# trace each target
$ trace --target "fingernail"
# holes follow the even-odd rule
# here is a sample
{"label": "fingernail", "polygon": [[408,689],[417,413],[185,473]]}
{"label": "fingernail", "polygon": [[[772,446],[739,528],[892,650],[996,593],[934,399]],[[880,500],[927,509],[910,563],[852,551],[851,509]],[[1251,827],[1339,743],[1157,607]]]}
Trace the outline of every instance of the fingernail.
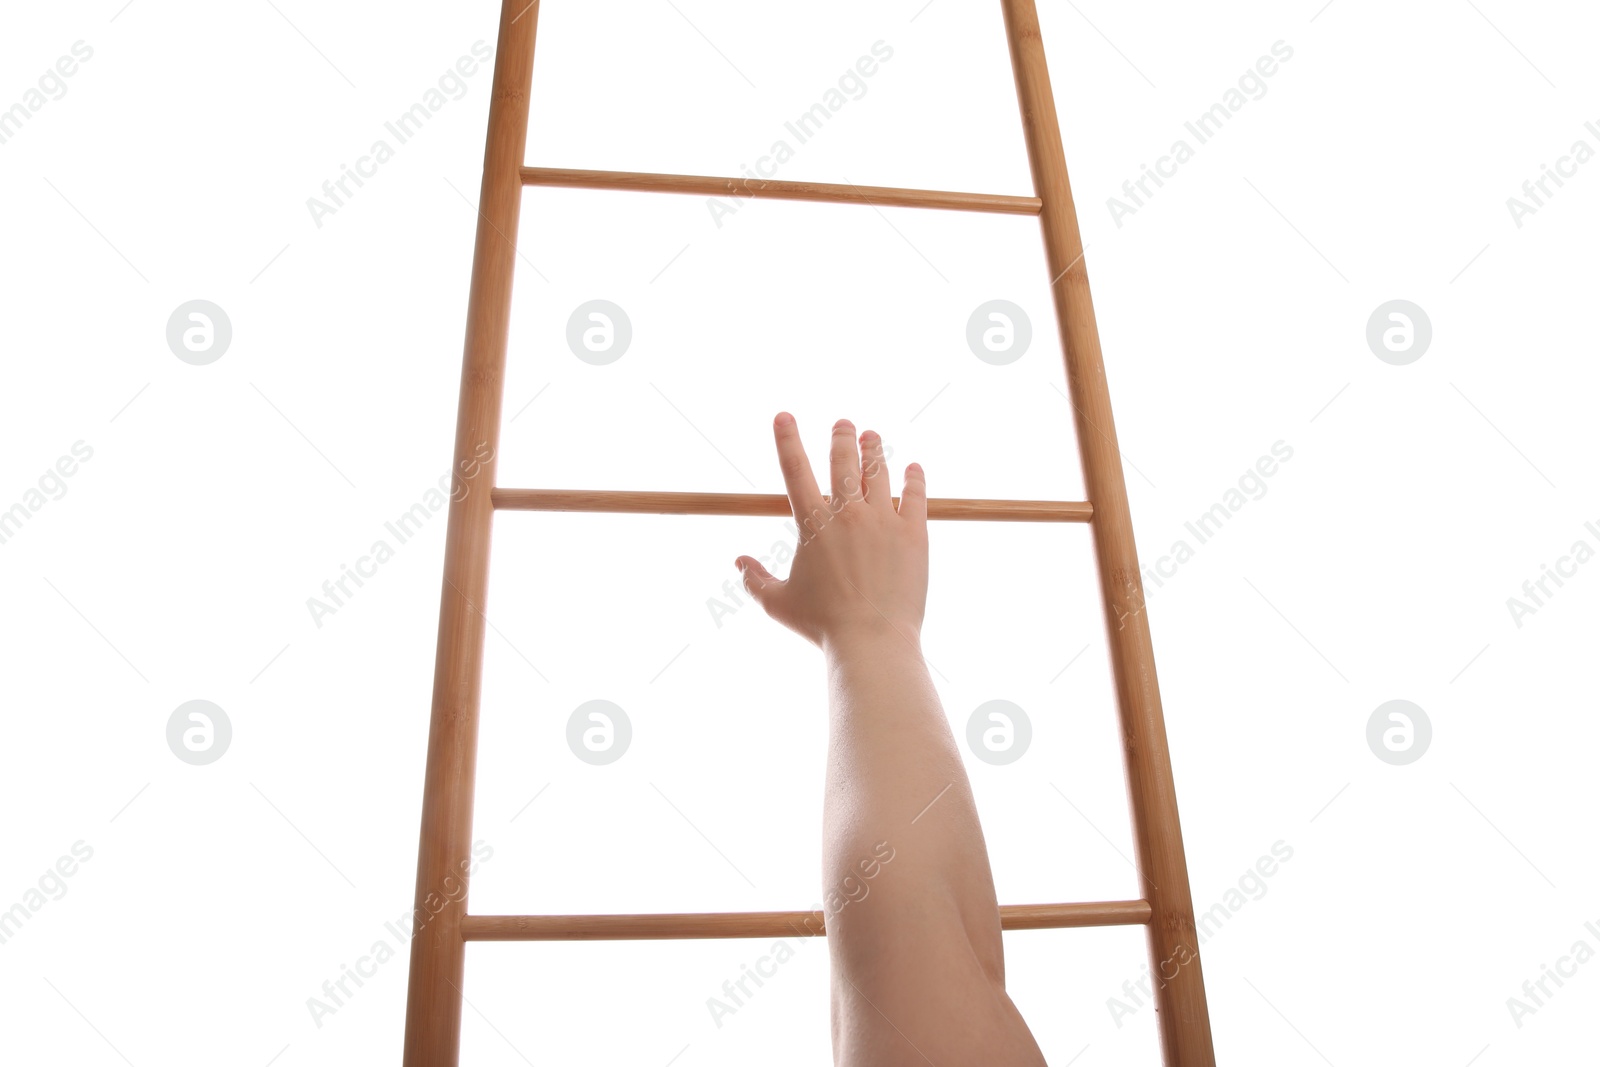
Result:
{"label": "fingernail", "polygon": [[794,424],[795,420],[791,414],[783,410],[777,414],[774,420],[774,425],[778,427],[783,427]]}

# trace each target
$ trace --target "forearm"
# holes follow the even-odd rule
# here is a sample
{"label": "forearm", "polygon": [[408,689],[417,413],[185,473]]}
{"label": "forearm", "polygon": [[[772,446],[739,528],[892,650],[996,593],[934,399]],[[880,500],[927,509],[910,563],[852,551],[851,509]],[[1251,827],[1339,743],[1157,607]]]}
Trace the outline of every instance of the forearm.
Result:
{"label": "forearm", "polygon": [[825,505],[791,415],[779,413],[773,429],[793,515],[830,517],[806,528],[787,579],[778,579],[748,555],[735,561],[751,594],[771,616],[822,648],[826,658],[831,711],[824,811],[824,910],[831,968],[835,1062],[846,1067],[895,1067],[931,1062],[921,1048],[938,1049],[942,1062],[1044,1066],[1043,1057],[1005,989],[1000,921],[983,836],[959,751],[918,645],[928,583],[927,499],[924,472],[911,463],[898,503],[892,496],[882,440],[869,430],[858,441],[848,420],[835,423],[828,451],[832,491]]}
{"label": "forearm", "polygon": [[893,862],[864,888],[870,899],[837,920],[873,926],[870,944],[916,936],[918,922],[954,918],[966,930],[974,955],[994,980],[1004,980],[994,888],[983,837],[967,776],[947,719],[915,638],[886,627],[825,644],[829,688],[830,734],[825,807],[824,875],[830,887],[861,878],[860,862],[882,841],[895,851]]}
{"label": "forearm", "polygon": [[[854,823],[848,812],[860,809],[899,827],[907,826],[933,798],[959,777],[959,792],[967,792],[961,761],[926,664],[914,637],[885,628],[852,636],[825,644],[830,717],[829,800],[846,819],[829,818],[831,825]],[[872,826],[861,826],[863,834],[876,832]],[[946,792],[939,804],[952,797]]]}

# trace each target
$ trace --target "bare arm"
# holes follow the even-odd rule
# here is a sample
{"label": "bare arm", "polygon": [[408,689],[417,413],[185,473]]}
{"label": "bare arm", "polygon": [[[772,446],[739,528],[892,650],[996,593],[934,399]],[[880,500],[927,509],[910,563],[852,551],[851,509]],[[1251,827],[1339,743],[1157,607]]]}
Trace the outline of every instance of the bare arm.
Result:
{"label": "bare arm", "polygon": [[880,437],[869,431],[858,438],[847,420],[835,425],[830,446],[831,495],[824,501],[790,415],[779,414],[774,425],[780,462],[801,538],[789,579],[780,582],[748,555],[737,561],[752,595],[772,617],[818,645],[826,657],[829,683],[830,732],[824,819],[824,895],[831,964],[834,1052],[840,1066],[940,1063],[1044,1064],[1043,1057],[1006,991],[999,917],[986,848],[964,767],[919,646],[928,572],[925,478],[919,466],[908,466],[900,507],[894,507]]}

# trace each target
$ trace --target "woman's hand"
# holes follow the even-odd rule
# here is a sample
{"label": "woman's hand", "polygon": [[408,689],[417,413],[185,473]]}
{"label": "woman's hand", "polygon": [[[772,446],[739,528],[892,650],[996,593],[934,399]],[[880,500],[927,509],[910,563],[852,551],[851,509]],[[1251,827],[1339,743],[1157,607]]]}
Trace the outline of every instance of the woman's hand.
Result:
{"label": "woman's hand", "polygon": [[825,649],[893,631],[916,646],[924,615],[928,574],[925,478],[921,467],[913,463],[906,468],[902,497],[898,510],[892,498],[881,438],[873,431],[862,432],[858,443],[853,424],[843,419],[834,425],[830,447],[831,493],[823,498],[791,415],[781,412],[773,422],[777,451],[800,540],[788,580],[778,580],[750,555],[736,559],[747,590],[771,617]]}

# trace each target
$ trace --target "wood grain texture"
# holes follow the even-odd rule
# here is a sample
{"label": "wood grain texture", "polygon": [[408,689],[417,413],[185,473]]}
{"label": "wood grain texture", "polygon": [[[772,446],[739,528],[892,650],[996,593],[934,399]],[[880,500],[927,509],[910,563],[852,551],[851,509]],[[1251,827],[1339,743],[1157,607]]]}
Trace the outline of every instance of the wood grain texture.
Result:
{"label": "wood grain texture", "polygon": [[[491,497],[496,509],[507,510],[746,516],[791,516],[789,498],[780,494],[743,494],[628,491],[495,488]],[[947,520],[1045,522],[1090,522],[1094,510],[1087,502],[950,498],[935,498],[928,501],[929,519]]]}
{"label": "wood grain texture", "polygon": [[1086,494],[1096,504],[1092,528],[1117,695],[1138,866],[1153,913],[1148,926],[1151,970],[1165,979],[1156,989],[1157,1018],[1167,1067],[1214,1067],[1215,1059],[1177,803],[1130,511],[1081,241],[1034,0],[1001,0],[1035,191],[1043,202],[1040,221],[1073,406]]}
{"label": "wood grain texture", "polygon": [[453,467],[458,486],[449,509],[415,895],[416,933],[412,940],[403,1063],[408,1067],[454,1067],[458,1063],[465,945],[459,924],[465,914],[478,735],[478,719],[493,508],[488,488],[493,487],[503,402],[503,385],[522,188],[519,169],[524,160],[538,7],[523,0],[503,0],[491,95],[466,328]]}
{"label": "wood grain texture", "polygon": [[[776,911],[737,913],[678,913],[526,916],[502,915],[466,915],[460,929],[467,941],[531,941],[700,939],[826,936],[823,912]],[[1152,909],[1146,900],[1001,906],[1002,929],[1019,930],[1142,924],[1149,921]]]}
{"label": "wood grain texture", "polygon": [[635,172],[523,167],[522,180],[528,185],[688,194],[744,199],[751,198],[813,201],[956,210],[1023,215],[1039,215],[1042,203],[1036,197],[808,182]]}

